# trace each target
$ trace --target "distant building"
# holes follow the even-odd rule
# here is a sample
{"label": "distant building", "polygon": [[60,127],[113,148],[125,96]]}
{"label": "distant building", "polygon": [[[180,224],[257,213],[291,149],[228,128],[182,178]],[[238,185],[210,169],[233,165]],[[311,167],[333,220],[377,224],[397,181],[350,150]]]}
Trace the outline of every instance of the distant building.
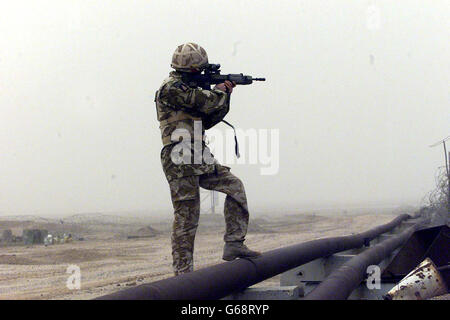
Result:
{"label": "distant building", "polygon": [[11,230],[9,229],[5,230],[4,230],[2,234],[2,241],[6,243],[8,243],[12,242],[13,238],[13,235]]}
{"label": "distant building", "polygon": [[25,244],[43,244],[44,240],[47,236],[48,235],[48,231],[46,230],[32,229],[24,229],[23,232],[22,237]]}

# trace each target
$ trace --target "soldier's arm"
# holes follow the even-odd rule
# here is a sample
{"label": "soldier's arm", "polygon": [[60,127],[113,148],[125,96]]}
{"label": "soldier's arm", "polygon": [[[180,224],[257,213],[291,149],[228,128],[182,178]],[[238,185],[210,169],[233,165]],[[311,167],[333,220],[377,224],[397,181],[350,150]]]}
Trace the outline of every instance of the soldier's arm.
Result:
{"label": "soldier's arm", "polygon": [[195,112],[200,112],[208,115],[224,108],[228,108],[229,100],[227,93],[217,89],[208,90],[193,88],[187,86],[181,82],[175,82],[162,92],[160,99],[172,106],[179,107],[188,112],[191,110]]}

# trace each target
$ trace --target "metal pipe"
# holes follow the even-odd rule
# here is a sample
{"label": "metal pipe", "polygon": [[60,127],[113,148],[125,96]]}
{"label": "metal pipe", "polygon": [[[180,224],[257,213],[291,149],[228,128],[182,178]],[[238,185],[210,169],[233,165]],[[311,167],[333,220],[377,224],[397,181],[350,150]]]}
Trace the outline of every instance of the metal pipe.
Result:
{"label": "metal pipe", "polygon": [[366,250],[345,263],[324,280],[303,299],[308,300],[343,300],[347,299],[354,289],[362,282],[366,275],[367,267],[371,265],[375,265],[379,263],[389,255],[397,248],[406,242],[410,237],[421,225],[425,220],[422,219],[411,227],[396,235]]}
{"label": "metal pipe", "polygon": [[410,217],[406,214],[397,217],[388,223],[374,228],[362,233],[354,235],[320,239],[269,251],[256,258],[250,259],[239,259],[205,268],[192,272],[135,287],[96,298],[102,300],[190,300],[219,299],[293,268],[318,258],[331,255],[335,253],[368,245],[371,240],[381,234],[391,230]]}

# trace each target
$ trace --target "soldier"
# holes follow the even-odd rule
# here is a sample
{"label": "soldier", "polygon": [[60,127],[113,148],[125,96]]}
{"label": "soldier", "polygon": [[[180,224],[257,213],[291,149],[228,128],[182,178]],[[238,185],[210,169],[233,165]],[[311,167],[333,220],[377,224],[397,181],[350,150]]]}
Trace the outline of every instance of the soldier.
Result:
{"label": "soldier", "polygon": [[[163,146],[161,153],[161,159],[163,170],[169,184],[174,211],[173,231],[171,239],[172,245],[173,267],[175,275],[193,271],[193,261],[194,241],[200,213],[200,204],[199,187],[210,190],[215,190],[226,194],[224,209],[226,228],[224,240],[223,260],[230,261],[237,258],[256,257],[261,253],[249,249],[243,244],[247,231],[249,216],[245,191],[242,181],[232,174],[229,167],[220,165],[210,152],[204,141],[204,131],[219,122],[225,116],[229,109],[229,98],[236,84],[229,81],[216,85],[212,90],[205,90],[198,87],[189,87],[184,80],[189,73],[201,72],[203,67],[209,63],[206,51],[200,46],[194,43],[187,43],[177,47],[173,55],[171,67],[175,69],[162,84],[155,96],[157,115],[161,130]],[[200,127],[200,135],[195,131]],[[201,158],[196,157],[200,154]]]}

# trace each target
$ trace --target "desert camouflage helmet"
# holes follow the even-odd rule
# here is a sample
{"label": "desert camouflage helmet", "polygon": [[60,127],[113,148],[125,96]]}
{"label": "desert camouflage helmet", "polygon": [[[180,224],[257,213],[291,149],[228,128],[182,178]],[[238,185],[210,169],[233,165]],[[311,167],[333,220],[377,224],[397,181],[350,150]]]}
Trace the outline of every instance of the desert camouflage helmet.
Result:
{"label": "desert camouflage helmet", "polygon": [[206,51],[202,47],[197,44],[193,43],[186,43],[178,46],[173,55],[172,60],[171,67],[177,70],[184,71],[195,71],[201,69],[204,65],[208,64],[208,57]]}

